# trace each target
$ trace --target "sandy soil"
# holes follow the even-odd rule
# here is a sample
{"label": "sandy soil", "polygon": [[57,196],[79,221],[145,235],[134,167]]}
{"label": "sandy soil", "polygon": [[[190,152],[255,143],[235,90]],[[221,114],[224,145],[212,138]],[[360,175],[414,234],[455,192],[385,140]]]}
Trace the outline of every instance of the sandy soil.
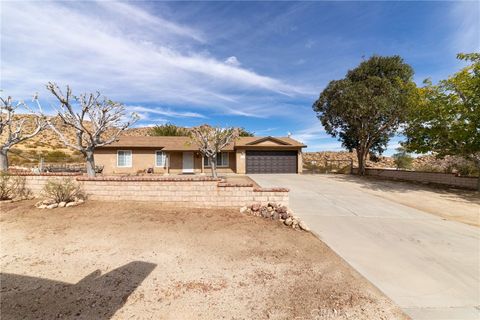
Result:
{"label": "sandy soil", "polygon": [[253,184],[254,187],[261,187],[257,184],[258,183],[249,177],[250,176],[242,175],[235,174],[233,175],[228,175],[221,177],[224,178],[227,183],[236,184]]}
{"label": "sandy soil", "polygon": [[475,226],[480,226],[480,192],[420,184],[408,182],[395,181],[379,179],[368,177],[360,177],[349,175],[331,175],[332,179],[337,179],[352,184],[366,192],[394,201],[398,203],[418,209],[431,214],[437,215],[445,219],[456,221]]}
{"label": "sandy soil", "polygon": [[404,319],[405,317],[395,305],[343,261],[323,243],[309,233],[289,229],[279,223],[242,215],[235,210],[167,209],[153,203],[118,202],[87,202],[83,206],[50,210],[33,209],[34,201],[25,201],[0,205],[1,246],[1,319],[195,319],[334,319]]}

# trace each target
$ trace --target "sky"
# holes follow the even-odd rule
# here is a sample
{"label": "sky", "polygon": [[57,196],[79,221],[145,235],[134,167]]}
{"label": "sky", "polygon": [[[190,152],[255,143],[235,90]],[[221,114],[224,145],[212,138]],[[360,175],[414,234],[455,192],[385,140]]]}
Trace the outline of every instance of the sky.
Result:
{"label": "sky", "polygon": [[[193,126],[203,124],[243,127],[259,136],[285,136],[289,134],[308,145],[307,151],[342,150],[341,143],[327,135],[312,109],[312,105],[329,81],[343,78],[347,71],[372,55],[399,55],[415,69],[415,82],[419,84],[428,77],[435,82],[459,70],[464,65],[455,58],[458,52],[480,52],[480,2],[436,2],[432,1],[410,2],[379,1],[287,2],[169,2],[149,1],[117,2],[113,1],[55,2],[2,1],[0,5],[1,25],[1,48],[0,85],[2,96],[10,95],[16,99],[29,100],[37,91],[45,113],[53,113],[57,103],[44,87],[51,80],[64,88],[68,83],[76,94],[99,91],[110,99],[124,103],[129,112],[135,112],[142,118],[135,126],[151,126],[168,122],[183,126]],[[389,144],[387,155],[392,153],[402,138],[398,135]]]}

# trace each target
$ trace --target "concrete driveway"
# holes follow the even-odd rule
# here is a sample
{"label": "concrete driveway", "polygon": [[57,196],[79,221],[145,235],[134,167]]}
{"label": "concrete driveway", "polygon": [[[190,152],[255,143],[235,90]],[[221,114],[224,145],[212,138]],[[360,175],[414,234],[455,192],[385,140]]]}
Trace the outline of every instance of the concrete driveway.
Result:
{"label": "concrete driveway", "polygon": [[346,182],[339,181],[328,175],[249,175],[263,187],[281,186],[290,188],[290,205],[296,214],[303,219],[318,236],[350,264],[394,301],[408,314],[414,319],[480,319],[480,228],[452,221],[447,221],[435,216],[368,193]]}

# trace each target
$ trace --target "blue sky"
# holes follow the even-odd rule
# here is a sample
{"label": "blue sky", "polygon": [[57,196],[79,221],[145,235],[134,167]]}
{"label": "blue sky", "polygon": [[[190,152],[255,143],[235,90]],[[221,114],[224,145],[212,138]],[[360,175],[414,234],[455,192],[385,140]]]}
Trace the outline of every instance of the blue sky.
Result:
{"label": "blue sky", "polygon": [[[311,108],[312,104],[329,81],[343,77],[348,70],[373,54],[387,55],[400,54],[415,70],[415,80],[419,83],[429,76],[434,82],[458,70],[463,65],[455,59],[456,53],[480,51],[480,2],[380,2],[112,2],[1,2],[1,87],[4,95],[11,95],[17,99],[27,99],[38,91],[46,112],[53,112],[54,102],[44,88],[48,80],[63,85],[70,84],[76,93],[99,90],[111,99],[122,102],[141,116],[140,126],[171,122],[179,125],[190,126],[206,123],[224,126],[241,126],[260,135],[285,135],[289,132],[309,146],[308,150],[341,150],[340,143],[326,134]],[[388,154],[398,145],[398,137],[391,142]]]}

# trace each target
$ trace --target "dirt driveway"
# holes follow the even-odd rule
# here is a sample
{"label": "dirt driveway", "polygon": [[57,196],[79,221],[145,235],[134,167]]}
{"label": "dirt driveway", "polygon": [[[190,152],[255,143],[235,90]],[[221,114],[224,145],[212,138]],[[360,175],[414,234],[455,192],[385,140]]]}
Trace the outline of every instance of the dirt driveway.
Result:
{"label": "dirt driveway", "polygon": [[480,228],[456,221],[461,217],[471,222],[480,209],[474,192],[436,192],[432,188],[416,186],[406,186],[402,183],[359,179],[351,176],[327,175],[250,175],[263,187],[281,186],[290,188],[290,206],[322,240],[357,270],[380,289],[414,319],[476,319],[480,319]]}
{"label": "dirt driveway", "polygon": [[405,317],[395,305],[312,234],[292,230],[282,225],[256,217],[244,216],[233,210],[188,210],[163,208],[154,203],[114,202],[90,202],[78,207],[49,210],[33,209],[33,200],[18,203],[2,204],[0,210],[1,242],[1,319],[220,319],[315,319],[319,317],[341,319],[401,319]]}

